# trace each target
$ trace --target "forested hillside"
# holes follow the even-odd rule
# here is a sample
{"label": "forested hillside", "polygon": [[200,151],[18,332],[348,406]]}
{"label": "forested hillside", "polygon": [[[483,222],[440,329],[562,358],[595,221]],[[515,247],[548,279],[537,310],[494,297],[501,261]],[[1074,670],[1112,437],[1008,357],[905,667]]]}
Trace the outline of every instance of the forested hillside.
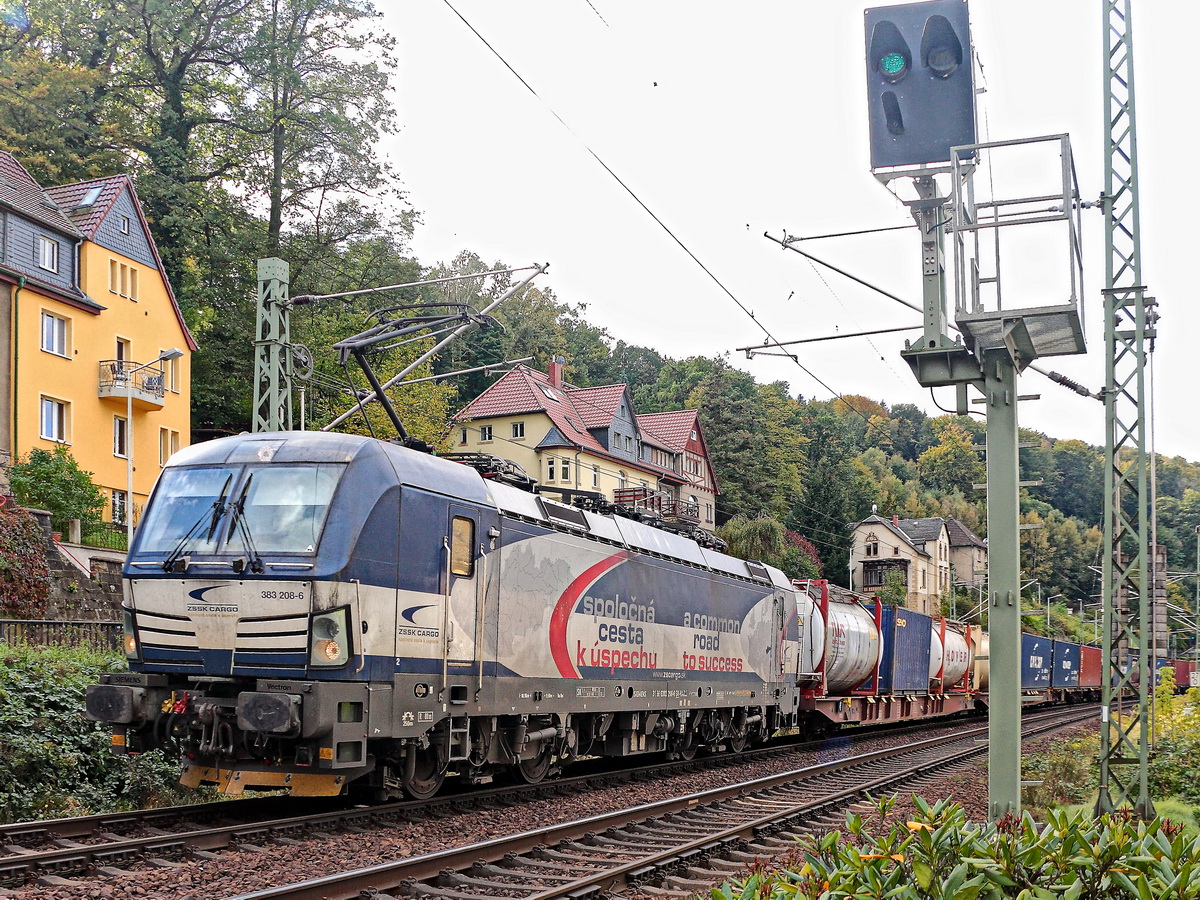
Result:
{"label": "forested hillside", "polygon": [[[0,141],[46,186],[124,171],[131,174],[188,322],[201,346],[192,361],[195,439],[237,432],[249,427],[257,258],[276,255],[291,263],[292,294],[326,294],[505,267],[466,250],[452,261],[417,261],[408,243],[421,218],[396,187],[399,178],[375,152],[375,139],[399,125],[389,88],[392,42],[371,27],[376,12],[367,0],[139,0],[44,0],[0,21]],[[722,489],[721,516],[770,517],[814,544],[827,577],[846,581],[849,525],[876,509],[883,515],[956,517],[985,536],[984,476],[982,423],[978,417],[928,416],[914,405],[858,396],[814,399],[792,396],[784,383],[761,384],[721,356],[674,359],[589,324],[586,303],[603,304],[604,297],[562,298],[540,286],[499,307],[500,329],[483,329],[452,346],[420,376],[531,355],[542,370],[554,353],[567,358],[567,378],[580,386],[626,381],[633,389],[638,413],[699,407]],[[1023,531],[1023,573],[1057,603],[1060,629],[1078,634],[1078,623],[1063,610],[1098,594],[1103,451],[1068,437],[1024,432],[1020,477],[1043,485],[1022,491],[1022,519],[1041,528]],[[507,276],[321,302],[296,309],[292,337],[312,350],[316,367],[305,387],[306,421],[321,424],[348,407],[361,380],[340,366],[330,344],[361,329],[369,311],[413,300],[484,305],[512,282]],[[1200,512],[1200,466],[1179,458],[1158,460],[1158,535],[1173,570],[1192,570]],[[477,374],[395,390],[394,398],[414,435],[437,443],[452,412],[496,377]],[[423,348],[412,344],[384,352],[378,370],[394,371]],[[1174,585],[1175,599],[1190,607],[1190,597]]]}

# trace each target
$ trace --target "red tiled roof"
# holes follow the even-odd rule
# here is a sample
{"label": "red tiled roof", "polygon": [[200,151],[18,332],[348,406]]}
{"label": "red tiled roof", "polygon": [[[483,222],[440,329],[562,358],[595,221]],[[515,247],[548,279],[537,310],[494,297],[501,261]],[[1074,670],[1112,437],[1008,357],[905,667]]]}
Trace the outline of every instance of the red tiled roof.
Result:
{"label": "red tiled roof", "polygon": [[[96,232],[123,192],[128,189],[141,227],[145,234],[179,326],[189,351],[199,348],[187,325],[162,262],[130,177],[124,174],[110,176],[51,188],[47,191],[64,209],[86,238],[92,241]],[[101,192],[94,202],[85,207],[78,206],[90,190],[99,187]]]}
{"label": "red tiled roof", "polygon": [[460,420],[497,417],[533,412],[545,412],[566,439],[581,447],[595,452],[606,453],[605,448],[587,431],[580,413],[570,399],[574,391],[569,388],[562,390],[553,388],[544,374],[523,365],[517,365],[472,401],[455,418]]}
{"label": "red tiled roof", "polygon": [[569,392],[573,402],[587,428],[607,428],[611,425],[621,400],[627,389],[626,384],[613,384],[587,388],[577,388]]}
{"label": "red tiled roof", "polygon": [[80,232],[71,221],[16,159],[9,153],[0,151],[0,204],[13,209],[21,214],[38,221],[56,230],[75,237],[80,237]]}
{"label": "red tiled roof", "polygon": [[651,433],[666,444],[669,449],[679,452],[684,450],[694,428],[698,412],[697,410],[679,410],[669,412],[645,414],[637,416],[637,421],[640,428]]}
{"label": "red tiled roof", "polygon": [[[578,447],[623,466],[654,474],[664,479],[687,483],[691,478],[644,460],[635,460],[615,454],[606,449],[587,429],[609,427],[628,386],[617,384],[582,389],[565,382],[560,390],[552,387],[546,374],[519,364],[473,400],[455,417],[456,421],[514,415],[536,412],[545,413],[565,439]],[[655,434],[650,442],[669,450],[676,450]],[[696,411],[685,411],[692,421]],[[637,417],[640,424],[643,417]]]}
{"label": "red tiled roof", "polygon": [[[125,175],[116,175],[72,184],[47,188],[47,192],[79,229],[86,238],[92,239],[96,231],[130,179]],[[79,205],[93,188],[100,188],[99,194],[95,200],[86,206]]]}

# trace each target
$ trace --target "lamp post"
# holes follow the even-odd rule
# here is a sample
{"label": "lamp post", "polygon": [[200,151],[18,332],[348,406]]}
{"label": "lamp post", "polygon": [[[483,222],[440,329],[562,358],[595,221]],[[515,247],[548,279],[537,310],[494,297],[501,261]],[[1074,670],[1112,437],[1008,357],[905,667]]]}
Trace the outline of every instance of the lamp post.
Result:
{"label": "lamp post", "polygon": [[177,348],[162,351],[154,360],[132,367],[125,372],[125,389],[127,405],[126,430],[127,486],[125,510],[125,519],[127,538],[126,554],[131,550],[133,536],[133,491],[134,451],[132,407],[133,376],[136,372],[162,362],[177,359],[183,356],[183,351]]}

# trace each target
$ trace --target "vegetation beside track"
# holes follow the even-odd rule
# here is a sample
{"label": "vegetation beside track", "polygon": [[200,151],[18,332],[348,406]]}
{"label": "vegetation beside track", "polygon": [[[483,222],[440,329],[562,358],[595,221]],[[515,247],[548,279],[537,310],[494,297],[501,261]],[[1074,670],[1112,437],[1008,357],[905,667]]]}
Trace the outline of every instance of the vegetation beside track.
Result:
{"label": "vegetation beside track", "polygon": [[164,805],[195,800],[195,793],[186,794],[176,785],[177,765],[156,752],[134,757],[116,756],[110,751],[110,730],[84,718],[83,701],[86,685],[96,682],[101,673],[124,670],[124,661],[113,654],[86,647],[51,647],[17,644],[0,644],[0,823],[43,818],[53,818]]}
{"label": "vegetation beside track", "polygon": [[1102,900],[1195,897],[1200,875],[1200,837],[1185,834],[1183,828],[1162,818],[1144,824],[1122,813],[1098,818],[1059,810],[1048,813],[1044,824],[1037,824],[1031,815],[1006,817],[996,824],[970,824],[961,807],[947,800],[931,805],[919,800],[913,818],[893,816],[894,801],[884,798],[871,816],[848,815],[846,829],[802,840],[782,868],[756,872],[743,881],[713,891],[714,900],[819,900],[886,897],[898,900],[995,900],[1012,897],[1021,900]]}

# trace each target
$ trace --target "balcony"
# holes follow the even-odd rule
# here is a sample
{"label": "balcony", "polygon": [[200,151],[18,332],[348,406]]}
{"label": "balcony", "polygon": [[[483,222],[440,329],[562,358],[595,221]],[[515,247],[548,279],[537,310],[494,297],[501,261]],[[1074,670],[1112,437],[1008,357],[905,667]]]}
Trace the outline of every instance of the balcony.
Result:
{"label": "balcony", "polygon": [[123,403],[129,398],[135,408],[143,410],[158,410],[164,407],[166,373],[160,368],[152,366],[141,368],[144,364],[127,360],[103,360],[99,365],[98,397],[102,399],[109,399]]}
{"label": "balcony", "polygon": [[668,494],[646,488],[637,488],[624,488],[615,490],[613,499],[615,504],[637,510],[646,510],[656,515],[666,522],[677,522],[695,524],[699,522],[699,504],[677,499]]}

